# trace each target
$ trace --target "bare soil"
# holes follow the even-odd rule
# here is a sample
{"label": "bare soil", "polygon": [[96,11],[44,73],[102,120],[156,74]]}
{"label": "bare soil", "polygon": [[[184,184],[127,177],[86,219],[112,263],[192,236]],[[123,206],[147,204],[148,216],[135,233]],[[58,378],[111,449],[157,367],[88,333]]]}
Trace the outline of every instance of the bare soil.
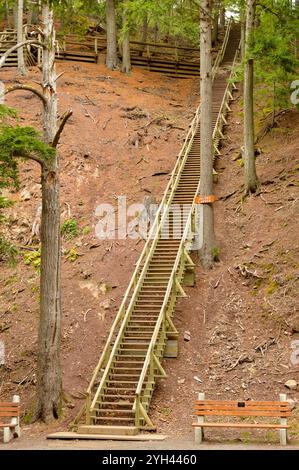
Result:
{"label": "bare soil", "polygon": [[[15,393],[20,394],[23,406],[23,434],[31,443],[50,432],[65,430],[83,403],[84,394],[144,242],[131,239],[100,241],[95,237],[96,207],[103,202],[117,206],[116,197],[125,194],[129,203],[142,203],[145,196],[160,200],[198,102],[199,83],[196,79],[177,80],[137,70],[129,77],[116,72],[109,72],[101,65],[63,63],[58,65],[58,72],[66,71],[59,81],[59,105],[61,113],[70,108],[74,113],[60,143],[62,219],[75,218],[79,225],[79,234],[73,239],[63,241],[62,288],[63,325],[62,340],[63,383],[66,399],[61,420],[46,426],[41,424],[28,425],[34,405],[38,310],[38,272],[21,257],[15,268],[0,263],[0,339],[6,343],[6,365],[0,367],[0,397],[8,399]],[[298,295],[299,291],[298,230],[299,113],[291,110],[280,118],[279,127],[272,130],[260,143],[261,154],[257,158],[257,169],[262,185],[258,194],[244,200],[242,196],[243,170],[238,159],[242,142],[242,107],[237,98],[232,107],[226,139],[216,166],[219,176],[215,191],[219,200],[215,205],[216,234],[220,251],[220,260],[211,272],[203,272],[199,266],[196,273],[196,287],[186,289],[189,297],[180,301],[175,314],[175,323],[180,333],[179,358],[165,360],[164,365],[169,377],[158,384],[151,407],[151,415],[159,433],[166,433],[177,443],[181,437],[192,440],[192,404],[198,391],[205,391],[208,398],[231,399],[278,399],[279,393],[285,393],[297,403],[299,396],[298,390],[288,391],[283,384],[289,379],[299,380],[299,365],[291,365],[292,342],[299,338]],[[28,246],[33,221],[40,202],[40,181],[39,168],[24,162],[21,169],[21,191],[9,194],[16,203],[8,212],[7,234],[26,255],[38,245],[38,239]],[[38,100],[23,91],[8,96],[7,103],[20,111],[20,123],[40,127],[41,110]],[[214,430],[206,432],[208,439],[221,441],[238,437],[243,442],[277,442],[277,433],[220,431]],[[12,70],[3,70],[0,78],[8,83],[23,82]],[[291,436],[298,436],[298,413],[295,409],[293,414]],[[38,69],[31,69],[29,80],[38,78]],[[190,332],[190,341],[183,340],[185,331]]]}

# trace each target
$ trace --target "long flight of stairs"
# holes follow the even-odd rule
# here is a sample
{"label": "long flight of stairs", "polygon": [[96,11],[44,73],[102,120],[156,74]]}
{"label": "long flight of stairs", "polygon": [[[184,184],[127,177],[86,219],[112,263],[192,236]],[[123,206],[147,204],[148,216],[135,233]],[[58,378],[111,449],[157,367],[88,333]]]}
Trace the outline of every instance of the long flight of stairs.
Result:
{"label": "long flight of stairs", "polygon": [[[167,340],[177,338],[178,334],[173,324],[172,319],[178,297],[185,294],[181,285],[186,270],[194,268],[191,258],[186,254],[184,260],[177,271],[172,295],[167,297],[169,284],[181,245],[182,233],[187,223],[187,217],[176,218],[172,213],[167,221],[170,236],[163,238],[159,232],[155,241],[155,247],[146,270],[140,290],[134,300],[132,311],[124,328],[116,341],[116,345],[105,371],[99,389],[93,391],[93,402],[88,404],[86,423],[78,426],[78,433],[96,433],[108,435],[119,434],[136,434],[142,429],[156,429],[147,414],[157,378],[167,376],[161,364]],[[198,125],[194,135],[171,202],[181,208],[187,205],[191,207],[198,192],[200,179],[200,129]],[[240,28],[236,25],[230,31],[227,45],[222,62],[222,72],[215,77],[213,85],[213,127],[215,127],[231,71],[231,67],[240,42]],[[167,315],[167,322],[161,324],[153,350],[154,360],[146,371],[140,393],[141,412],[137,412],[136,392],[155,330],[163,308]],[[190,250],[191,244],[185,247],[187,253]]]}

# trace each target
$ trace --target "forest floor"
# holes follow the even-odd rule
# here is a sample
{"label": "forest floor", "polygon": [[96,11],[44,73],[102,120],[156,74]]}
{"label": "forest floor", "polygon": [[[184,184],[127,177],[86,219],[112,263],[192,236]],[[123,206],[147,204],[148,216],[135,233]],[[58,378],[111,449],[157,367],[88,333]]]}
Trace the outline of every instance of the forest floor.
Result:
{"label": "forest floor", "polygon": [[[84,394],[144,242],[137,240],[98,240],[95,235],[97,205],[110,202],[117,209],[116,196],[127,195],[127,204],[144,202],[145,196],[159,202],[199,100],[197,79],[177,80],[138,70],[128,77],[116,72],[108,72],[103,65],[58,64],[58,72],[66,71],[59,81],[59,106],[61,113],[70,108],[74,113],[60,142],[62,220],[73,218],[78,222],[79,230],[72,239],[63,241],[62,285],[62,351],[63,381],[66,400],[61,421],[49,425],[29,424],[34,405],[39,287],[39,276],[33,265],[38,258],[37,239],[28,245],[34,220],[40,203],[40,170],[29,162],[21,165],[21,191],[6,194],[16,202],[7,212],[7,234],[21,250],[22,256],[15,268],[0,263],[0,339],[5,342],[6,362],[0,369],[0,399],[7,398],[16,393],[20,394],[23,407],[23,446],[54,431],[65,430],[83,404]],[[239,156],[242,143],[242,110],[240,99],[233,103],[221,156],[215,165],[220,179],[214,190],[219,200],[215,206],[217,243],[220,250],[220,261],[208,274],[197,268],[195,288],[186,288],[189,297],[180,301],[175,313],[175,323],[180,333],[179,358],[163,361],[169,377],[158,384],[151,407],[151,417],[160,433],[166,434],[175,442],[192,442],[192,403],[200,390],[213,399],[262,399],[277,400],[280,392],[297,402],[299,398],[299,389],[287,390],[284,384],[289,379],[299,380],[299,359],[293,354],[299,334],[298,296],[299,292],[298,233],[299,113],[291,110],[280,117],[279,124],[259,144],[261,153],[257,158],[257,169],[262,184],[260,193],[244,200],[242,196],[243,172]],[[38,100],[24,91],[8,96],[7,103],[20,111],[20,122],[40,128],[41,109]],[[244,443],[277,443],[277,432],[238,432],[238,439]],[[221,442],[236,439],[236,431],[214,430],[206,432],[208,440]],[[25,81],[7,69],[1,72],[1,79],[8,84]],[[299,436],[298,412],[294,409],[290,435],[295,439]],[[27,80],[38,79],[38,69],[32,69]]]}

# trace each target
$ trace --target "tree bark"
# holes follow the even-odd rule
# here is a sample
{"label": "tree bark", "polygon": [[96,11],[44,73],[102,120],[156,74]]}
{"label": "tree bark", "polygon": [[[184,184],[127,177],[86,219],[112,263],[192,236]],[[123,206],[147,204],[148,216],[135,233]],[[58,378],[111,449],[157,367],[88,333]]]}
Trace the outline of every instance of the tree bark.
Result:
{"label": "tree bark", "polygon": [[218,31],[219,13],[219,6],[218,2],[215,2],[213,14],[213,18],[212,37],[212,45],[216,45],[217,44],[218,36]]}
{"label": "tree bark", "polygon": [[[200,25],[200,57],[201,83],[200,87],[201,105],[200,132],[200,153],[201,157],[200,172],[200,193],[201,197],[213,195],[213,153],[212,136],[213,132],[212,125],[212,71],[211,48],[211,0],[201,0]],[[199,222],[203,225],[201,231],[203,235],[202,244],[200,251],[200,257],[203,268],[207,269],[211,267],[213,263],[213,255],[212,251],[215,246],[214,219],[213,204],[202,204],[202,220]]]}
{"label": "tree bark", "polygon": [[[23,42],[24,38],[23,37],[23,26],[24,4],[24,0],[18,0],[17,11],[17,42],[18,44]],[[24,47],[20,47],[17,52],[18,56],[18,71],[20,75],[25,76],[27,73],[24,56]]]}
{"label": "tree bark", "polygon": [[125,10],[123,13],[123,25],[125,29],[124,35],[122,43],[122,72],[127,74],[131,72],[131,64],[130,43],[130,38],[129,31],[127,23],[127,15]]}
{"label": "tree bark", "polygon": [[225,27],[225,6],[223,5],[221,5],[220,9],[220,13],[219,26],[221,30],[222,28],[222,31]]}
{"label": "tree bark", "polygon": [[[37,390],[35,419],[40,419],[45,422],[58,417],[60,413],[62,390],[60,352],[61,315],[60,298],[60,211],[59,188],[59,168],[58,155],[53,162],[43,165],[42,172],[42,206],[41,229],[41,267],[40,290],[40,316],[38,340]],[[57,130],[57,103],[55,61],[55,34],[53,18],[53,11],[49,8],[48,4],[44,4],[42,10],[42,22],[44,43],[42,63],[43,71],[43,86],[44,96],[47,102],[43,112],[44,140],[48,143],[53,143]]]}
{"label": "tree bark", "polygon": [[[145,16],[143,20],[142,30],[141,41],[142,43],[146,43],[147,42],[148,34],[148,16],[146,13]],[[139,56],[142,57],[144,51],[146,47],[147,46],[142,45],[141,47],[141,51],[139,52]]]}
{"label": "tree bark", "polygon": [[240,10],[240,14],[241,32],[241,58],[244,59],[245,55],[245,41],[246,25],[246,21],[244,8],[245,7],[241,6]]}
{"label": "tree bark", "polygon": [[255,13],[256,4],[256,0],[248,0],[247,4],[246,19],[245,51],[245,56],[244,87],[244,159],[245,181],[245,194],[255,193],[258,188],[259,184],[256,172],[254,144],[254,115],[253,92],[254,70],[254,62],[252,58],[250,58],[250,42],[253,34]]}
{"label": "tree bark", "polygon": [[116,16],[115,9],[115,5],[114,0],[106,0],[106,12],[107,34],[107,46],[106,65],[108,69],[113,70],[118,67],[117,44]]}
{"label": "tree bark", "polygon": [[8,1],[6,0],[5,3],[5,11],[6,21],[6,25],[8,29],[11,29],[11,24],[10,11]]}

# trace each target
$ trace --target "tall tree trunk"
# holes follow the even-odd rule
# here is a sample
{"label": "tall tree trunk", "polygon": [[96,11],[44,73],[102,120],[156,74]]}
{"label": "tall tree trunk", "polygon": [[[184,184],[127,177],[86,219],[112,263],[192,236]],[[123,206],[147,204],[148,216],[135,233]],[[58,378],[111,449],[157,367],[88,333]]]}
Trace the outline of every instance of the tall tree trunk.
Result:
{"label": "tall tree trunk", "polygon": [[213,5],[214,3],[213,14],[213,19],[212,36],[212,45],[216,45],[217,44],[218,36],[218,32],[219,14],[219,3],[217,2],[212,2]]}
{"label": "tall tree trunk", "polygon": [[[42,170],[42,206],[41,241],[40,317],[38,339],[37,397],[35,418],[46,422],[59,416],[62,391],[60,353],[61,312],[60,301],[60,213],[58,159],[57,155],[53,162],[45,165]],[[57,131],[57,103],[55,61],[55,34],[53,18],[53,12],[46,2],[42,9],[42,23],[44,44],[42,61],[43,73],[43,92],[48,104],[44,108],[43,118],[44,130],[44,141],[52,143]]]}
{"label": "tall tree trunk", "polygon": [[8,1],[6,0],[5,3],[5,9],[6,23],[6,27],[9,29],[11,29],[12,25],[11,23],[10,12]]}
{"label": "tall tree trunk", "polygon": [[125,10],[123,13],[123,25],[125,29],[124,35],[122,43],[122,72],[127,74],[131,72],[131,64],[130,43],[130,35],[127,22],[127,15]]}
{"label": "tall tree trunk", "polygon": [[[23,37],[23,26],[24,4],[24,0],[18,0],[17,21],[17,42],[19,43],[23,42],[24,38]],[[24,57],[24,49],[23,47],[18,49],[17,53],[18,59],[18,71],[21,75],[25,76],[27,73]]]}
{"label": "tall tree trunk", "polygon": [[245,7],[241,6],[240,9],[240,14],[241,32],[241,58],[244,59],[245,55],[245,42],[246,26]]}
{"label": "tall tree trunk", "polygon": [[[147,42],[148,34],[148,16],[146,13],[143,20],[142,30],[141,41],[142,43],[146,43]],[[146,48],[145,44],[144,46],[143,44],[139,53],[140,58],[142,56],[144,51]]]}
{"label": "tall tree trunk", "polygon": [[[201,79],[200,94],[201,98],[200,141],[200,153],[201,157],[200,174],[200,193],[201,197],[213,195],[213,153],[212,136],[213,132],[212,125],[212,72],[211,49],[211,0],[201,0],[200,25],[200,61]],[[203,225],[201,231],[203,235],[202,244],[200,251],[200,257],[203,268],[207,269],[211,267],[213,263],[213,255],[212,251],[215,246],[214,219],[213,204],[202,204],[202,218],[201,222]]]}
{"label": "tall tree trunk", "polygon": [[13,9],[13,18],[14,30],[17,31],[18,27],[18,3],[14,2]]}
{"label": "tall tree trunk", "polygon": [[223,5],[221,5],[220,9],[220,13],[219,26],[222,31],[225,27],[225,6]]}
{"label": "tall tree trunk", "polygon": [[116,16],[115,9],[115,5],[114,0],[106,0],[106,12],[107,34],[107,47],[106,66],[111,70],[118,68],[117,44]]}
{"label": "tall tree trunk", "polygon": [[244,158],[245,180],[245,194],[255,193],[259,185],[259,184],[256,172],[254,142],[254,117],[253,92],[254,70],[254,62],[252,58],[250,58],[250,42],[253,34],[255,13],[256,4],[256,0],[248,0],[247,4],[246,19],[245,53],[245,60],[246,58],[244,77]]}

